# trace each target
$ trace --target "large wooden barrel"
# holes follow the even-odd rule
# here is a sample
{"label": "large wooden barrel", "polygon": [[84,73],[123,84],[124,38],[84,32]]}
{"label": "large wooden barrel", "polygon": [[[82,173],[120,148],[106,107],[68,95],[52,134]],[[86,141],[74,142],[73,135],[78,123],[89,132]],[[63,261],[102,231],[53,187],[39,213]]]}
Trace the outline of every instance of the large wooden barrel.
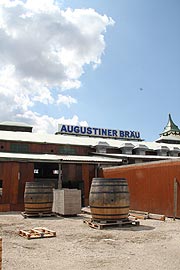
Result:
{"label": "large wooden barrel", "polygon": [[102,220],[108,220],[106,221],[115,220],[126,219],[128,218],[129,208],[129,192],[127,180],[123,178],[93,178],[90,191],[89,199],[89,203],[93,220],[101,221]]}
{"label": "large wooden barrel", "polygon": [[33,214],[40,213],[50,213],[52,212],[53,196],[53,188],[51,184],[50,183],[36,182],[26,182],[24,196],[25,213]]}
{"label": "large wooden barrel", "polygon": [[2,238],[0,238],[0,270],[2,269]]}

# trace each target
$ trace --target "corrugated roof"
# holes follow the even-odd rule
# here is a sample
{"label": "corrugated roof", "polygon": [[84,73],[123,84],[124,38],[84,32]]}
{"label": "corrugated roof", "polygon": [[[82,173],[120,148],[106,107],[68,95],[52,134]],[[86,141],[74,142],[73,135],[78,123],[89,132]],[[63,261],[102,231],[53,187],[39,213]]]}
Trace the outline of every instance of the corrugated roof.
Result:
{"label": "corrugated roof", "polygon": [[[156,161],[156,160],[149,163],[141,163],[131,164],[121,165],[121,168],[130,168],[136,166],[136,167],[140,166],[140,167],[144,166],[148,166],[148,165],[152,166],[154,164],[161,164],[161,166],[164,162],[166,164],[167,162],[167,164],[175,162],[178,162],[176,161],[180,162],[179,158],[178,160],[172,159],[174,160],[160,160]],[[108,169],[107,170],[111,169],[116,170],[116,168],[119,168],[119,166],[113,166],[111,167],[104,167],[103,170],[104,170]]]}
{"label": "corrugated roof", "polygon": [[68,162],[72,162],[76,163],[80,162],[93,163],[121,163],[122,161],[122,159],[115,157],[94,156],[84,156],[66,155],[62,155],[42,154],[28,154],[16,153],[12,153],[0,152],[0,160],[16,160],[27,161],[38,162],[42,161],[47,162],[52,162],[59,163],[65,161],[66,163]]}
{"label": "corrugated roof", "polygon": [[117,158],[117,157],[122,159],[129,158],[140,159],[159,160],[161,159],[164,160],[166,159],[173,160],[171,159],[180,160],[180,157],[167,156],[163,156],[149,155],[136,155],[132,154],[134,155],[122,154],[102,154],[106,157],[110,157]]}
{"label": "corrugated roof", "polygon": [[26,127],[32,127],[32,126],[26,123],[20,122],[4,121],[6,122],[1,122],[0,125],[7,126],[11,126]]}
{"label": "corrugated roof", "polygon": [[166,136],[162,136],[157,139],[156,142],[164,140],[177,141],[179,141],[180,143],[180,135],[176,135],[170,134]]}
{"label": "corrugated roof", "polygon": [[[124,143],[130,143],[136,148],[141,147],[142,143],[141,141],[141,143],[137,141],[128,141],[117,139],[104,138],[94,137],[83,136],[67,135],[43,134],[39,133],[21,132],[4,131],[0,131],[0,140],[7,141],[27,142],[42,143],[63,144],[69,145],[90,146],[94,147],[96,146],[101,142],[107,143],[110,147],[116,148],[120,148],[126,144]],[[172,144],[153,142],[147,142],[143,141],[143,145],[147,146],[149,150],[156,150],[158,147],[163,146],[167,146],[172,151],[174,147],[178,147],[178,145],[176,144]]]}

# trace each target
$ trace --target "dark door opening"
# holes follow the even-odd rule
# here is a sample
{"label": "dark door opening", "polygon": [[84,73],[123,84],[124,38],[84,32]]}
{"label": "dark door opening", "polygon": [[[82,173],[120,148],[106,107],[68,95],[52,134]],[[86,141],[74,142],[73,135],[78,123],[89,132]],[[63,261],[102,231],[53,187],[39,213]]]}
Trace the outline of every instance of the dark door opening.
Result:
{"label": "dark door opening", "polygon": [[47,182],[52,184],[53,188],[57,189],[58,187],[59,168],[58,164],[54,163],[35,163],[34,166],[34,180],[37,181],[42,181]]}

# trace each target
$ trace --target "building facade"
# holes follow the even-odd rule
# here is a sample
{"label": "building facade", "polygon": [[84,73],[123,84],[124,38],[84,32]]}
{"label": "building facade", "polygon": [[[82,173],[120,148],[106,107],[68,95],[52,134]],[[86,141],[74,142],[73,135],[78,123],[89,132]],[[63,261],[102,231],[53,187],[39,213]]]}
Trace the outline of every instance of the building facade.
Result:
{"label": "building facade", "polygon": [[140,133],[136,131],[128,131],[72,126],[61,125],[55,134],[40,134],[32,132],[32,127],[22,123],[4,122],[0,124],[0,211],[20,211],[24,210],[24,191],[26,182],[37,181],[46,181],[52,183],[54,188],[76,188],[81,189],[82,197],[82,205],[88,206],[89,191],[93,177],[98,177],[101,168],[154,161],[163,160],[180,160],[180,138],[179,131],[172,124],[171,116],[169,116],[169,120],[165,130],[161,135],[160,139],[154,142],[145,142],[140,137]]}

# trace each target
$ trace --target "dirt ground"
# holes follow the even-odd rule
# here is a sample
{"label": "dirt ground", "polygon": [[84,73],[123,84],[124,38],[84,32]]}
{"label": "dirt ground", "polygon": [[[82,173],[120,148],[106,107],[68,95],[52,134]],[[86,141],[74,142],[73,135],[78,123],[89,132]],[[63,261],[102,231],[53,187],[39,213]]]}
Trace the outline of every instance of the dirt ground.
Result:
{"label": "dirt ground", "polygon": [[[90,228],[87,224],[83,223],[83,219],[89,217],[87,214],[82,214],[76,217],[70,217],[66,218],[62,217],[25,218],[19,213],[0,213],[0,219],[1,235],[3,240],[3,244],[2,248],[3,270],[29,270],[33,269],[40,270],[81,270],[89,269],[116,270],[121,269],[125,270],[130,269],[135,269],[176,270],[180,269],[180,220],[173,221],[172,219],[168,219],[164,222],[150,219],[144,220],[140,220],[140,226],[120,227],[115,227],[98,230]],[[52,238],[33,239],[29,240],[18,235],[19,230],[24,229],[29,230],[35,227],[44,227],[56,231],[57,236]]]}

